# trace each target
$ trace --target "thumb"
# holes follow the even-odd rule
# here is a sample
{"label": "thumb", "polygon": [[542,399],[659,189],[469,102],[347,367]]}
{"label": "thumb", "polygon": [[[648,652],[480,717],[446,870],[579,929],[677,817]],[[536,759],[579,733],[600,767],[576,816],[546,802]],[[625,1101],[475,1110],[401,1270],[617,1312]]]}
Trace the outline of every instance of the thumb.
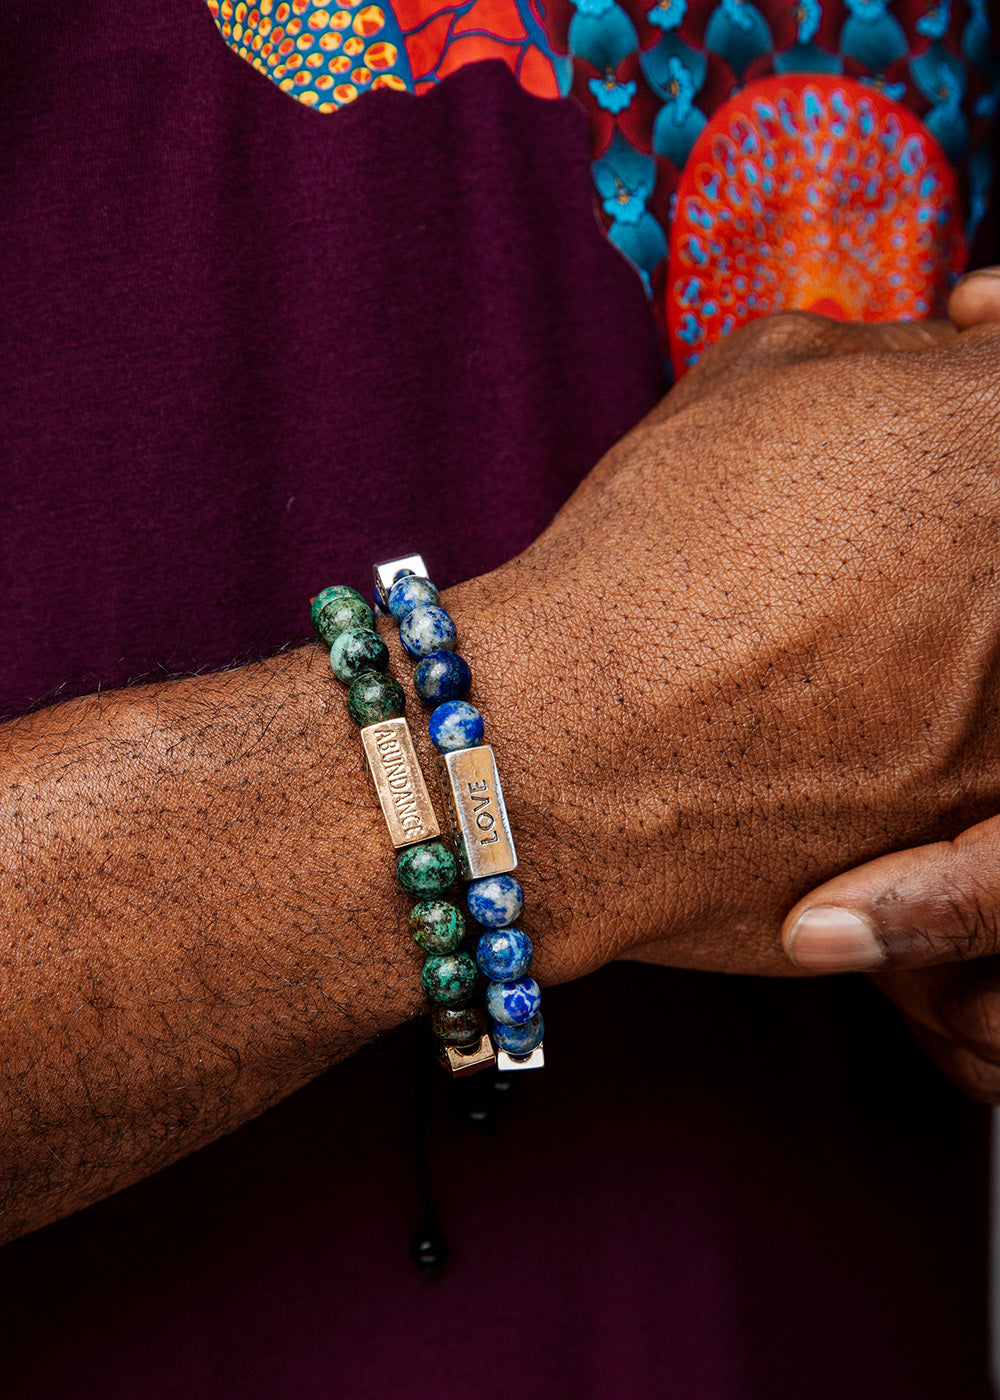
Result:
{"label": "thumb", "polygon": [[974,271],[961,278],[951,293],[948,305],[948,317],[960,331],[974,326],[1000,321],[1000,267],[994,266]]}
{"label": "thumb", "polygon": [[1000,816],[975,825],[955,839],[885,856],[828,881],[796,904],[785,920],[781,936],[786,954],[798,967],[817,974],[895,967],[913,968],[981,957],[1000,952]]}

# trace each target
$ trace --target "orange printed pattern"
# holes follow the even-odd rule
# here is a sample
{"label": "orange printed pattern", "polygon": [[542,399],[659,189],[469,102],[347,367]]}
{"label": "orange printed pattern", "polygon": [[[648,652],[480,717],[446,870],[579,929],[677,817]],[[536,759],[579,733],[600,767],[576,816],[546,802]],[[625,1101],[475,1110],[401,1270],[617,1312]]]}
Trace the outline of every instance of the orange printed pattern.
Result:
{"label": "orange printed pattern", "polygon": [[[982,0],[721,0],[343,0],[259,0],[258,5],[206,0],[223,37],[238,54],[298,101],[326,114],[381,86],[420,95],[464,65],[499,58],[531,94],[551,98],[572,93],[588,115],[598,216],[611,241],[641,276],[678,374],[696,362],[708,346],[746,321],[794,306],[852,319],[877,320],[938,315],[967,255],[961,226],[967,206],[972,229],[984,213],[993,167],[988,138],[1000,91]],[[965,163],[963,190],[954,167]]]}
{"label": "orange printed pattern", "polygon": [[666,312],[673,363],[678,373],[695,363],[706,347],[748,321],[795,307],[842,320],[910,320],[943,315],[951,282],[966,260],[956,176],[939,144],[917,117],[879,92],[838,76],[794,74],[755,82],[722,105],[698,137],[678,183],[666,289]]}
{"label": "orange printed pattern", "polygon": [[398,0],[394,7],[349,0],[337,7],[322,0],[260,0],[256,5],[225,0],[207,0],[208,8],[228,45],[239,55],[295,99],[326,114],[353,102],[363,91],[387,87],[420,94],[463,65],[489,59],[503,60],[526,89],[538,96],[556,97],[569,89],[568,60],[560,66],[560,56],[552,54],[528,0],[458,0],[440,5],[433,0]]}

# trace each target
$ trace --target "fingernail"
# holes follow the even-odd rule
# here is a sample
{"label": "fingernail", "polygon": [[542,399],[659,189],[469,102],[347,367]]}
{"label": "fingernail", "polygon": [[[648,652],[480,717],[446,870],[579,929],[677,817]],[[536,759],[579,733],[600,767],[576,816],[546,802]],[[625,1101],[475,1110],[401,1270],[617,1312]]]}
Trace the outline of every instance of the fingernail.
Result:
{"label": "fingernail", "polygon": [[958,281],[963,282],[976,277],[986,276],[991,277],[1000,277],[1000,266],[988,266],[970,271],[964,274]]}
{"label": "fingernail", "polygon": [[826,973],[869,970],[885,962],[885,952],[868,918],[842,908],[830,906],[817,906],[805,912],[793,927],[788,937],[786,947],[789,958],[800,967],[811,972]]}

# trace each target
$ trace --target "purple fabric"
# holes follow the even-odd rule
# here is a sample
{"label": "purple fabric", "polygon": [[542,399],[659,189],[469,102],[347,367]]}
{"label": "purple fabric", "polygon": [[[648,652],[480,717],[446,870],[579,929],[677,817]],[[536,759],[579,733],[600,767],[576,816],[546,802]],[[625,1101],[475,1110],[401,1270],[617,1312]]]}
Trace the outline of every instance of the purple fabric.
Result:
{"label": "purple fabric", "polygon": [[[849,981],[791,985],[616,966],[576,986],[547,991],[547,1017],[556,1050],[543,1076],[521,1076],[495,1135],[458,1120],[444,1084],[406,1030],[370,1048],[248,1127],[147,1182],[1,1253],[5,1393],[49,1400],[331,1400],[428,1400],[433,1397],[540,1395],[553,1400],[988,1400],[983,1354],[983,1118],[936,1077],[872,989]],[[425,1065],[431,1094],[430,1159],[437,1205],[453,1250],[446,1276],[420,1279],[405,1250],[417,1217],[412,1084],[415,1065]]]}
{"label": "purple fabric", "polygon": [[61,688],[83,692],[161,668],[193,670],[276,648],[302,629],[303,601],[334,577],[371,591],[371,561],[423,544],[442,586],[498,565],[536,536],[591,465],[663,392],[654,328],[636,275],[608,249],[591,213],[585,128],[575,108],[524,97],[490,64],[423,99],[383,91],[328,119],[298,105],[226,48],[201,0],[146,7],[105,0],[86,9],[61,1],[34,5],[7,19],[0,92],[5,198],[0,234],[5,352],[2,597],[0,714]]}
{"label": "purple fabric", "polygon": [[[574,107],[529,99],[499,65],[464,70],[422,100],[385,92],[327,120],[290,101],[225,48],[199,0],[157,7],[102,0],[83,6],[37,1],[6,17],[0,86],[4,362],[0,667],[3,711],[153,672],[209,667],[275,647],[302,631],[303,599],[333,577],[367,587],[371,559],[422,544],[443,584],[495,565],[531,540],[602,451],[653,405],[662,387],[654,327],[637,279],[595,228],[590,203],[586,125]],[[443,1078],[429,1077],[431,1179],[453,1256],[441,1279],[418,1279],[405,1247],[418,1218],[412,1105],[421,1053],[404,1027],[232,1136],[142,1184],[0,1253],[4,1387],[34,1400],[227,1400],[541,1395],[643,1400],[985,1399],[985,1115],[946,1086],[866,982],[847,979],[801,986],[617,967],[548,995],[552,1069],[522,1078],[494,1136],[460,1119]]]}

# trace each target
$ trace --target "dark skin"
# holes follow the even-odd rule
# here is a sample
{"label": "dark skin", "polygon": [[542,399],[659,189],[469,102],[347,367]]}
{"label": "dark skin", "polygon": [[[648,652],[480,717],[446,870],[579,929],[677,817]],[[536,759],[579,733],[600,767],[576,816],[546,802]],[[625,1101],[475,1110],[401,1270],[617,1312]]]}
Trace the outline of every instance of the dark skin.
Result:
{"label": "dark skin", "polygon": [[73,701],[4,727],[3,907],[9,921],[3,965],[7,988],[2,1081],[6,1236],[36,1227],[155,1169],[257,1114],[374,1035],[419,1011],[418,959],[399,932],[399,901],[389,879],[377,813],[365,792],[357,741],[322,650],[313,647],[241,670]]}
{"label": "dark skin", "polygon": [[[914,1033],[962,1091],[989,1104],[1000,1104],[1000,818],[992,817],[948,840],[885,856],[838,877],[801,899],[783,925],[784,944],[796,958],[794,932],[802,915],[813,909],[842,909],[868,923],[882,955],[874,979],[897,1004]],[[965,277],[956,287],[949,302],[949,318],[960,331],[1000,324],[1000,268],[988,268]],[[913,968],[914,957],[930,966]],[[806,970],[822,970],[805,959]]]}
{"label": "dark skin", "polygon": [[[780,940],[781,914],[813,884],[879,852],[949,833],[1000,806],[1000,733],[990,733],[1000,600],[990,587],[1000,515],[1000,452],[990,395],[1000,361],[993,332],[886,328],[872,341],[816,317],[793,316],[752,327],[718,349],[597,466],[538,542],[506,567],[447,592],[504,778],[542,982],[567,981],[624,955],[745,973],[794,973]],[[378,812],[362,774],[360,748],[321,650],[309,647],[257,666],[62,704],[4,727],[0,851],[6,990],[0,1110],[5,1238],[13,1238],[122,1187],[239,1125],[357,1047],[419,1011],[418,969]],[[398,677],[410,670],[387,628]],[[989,420],[969,428],[970,403]]]}

